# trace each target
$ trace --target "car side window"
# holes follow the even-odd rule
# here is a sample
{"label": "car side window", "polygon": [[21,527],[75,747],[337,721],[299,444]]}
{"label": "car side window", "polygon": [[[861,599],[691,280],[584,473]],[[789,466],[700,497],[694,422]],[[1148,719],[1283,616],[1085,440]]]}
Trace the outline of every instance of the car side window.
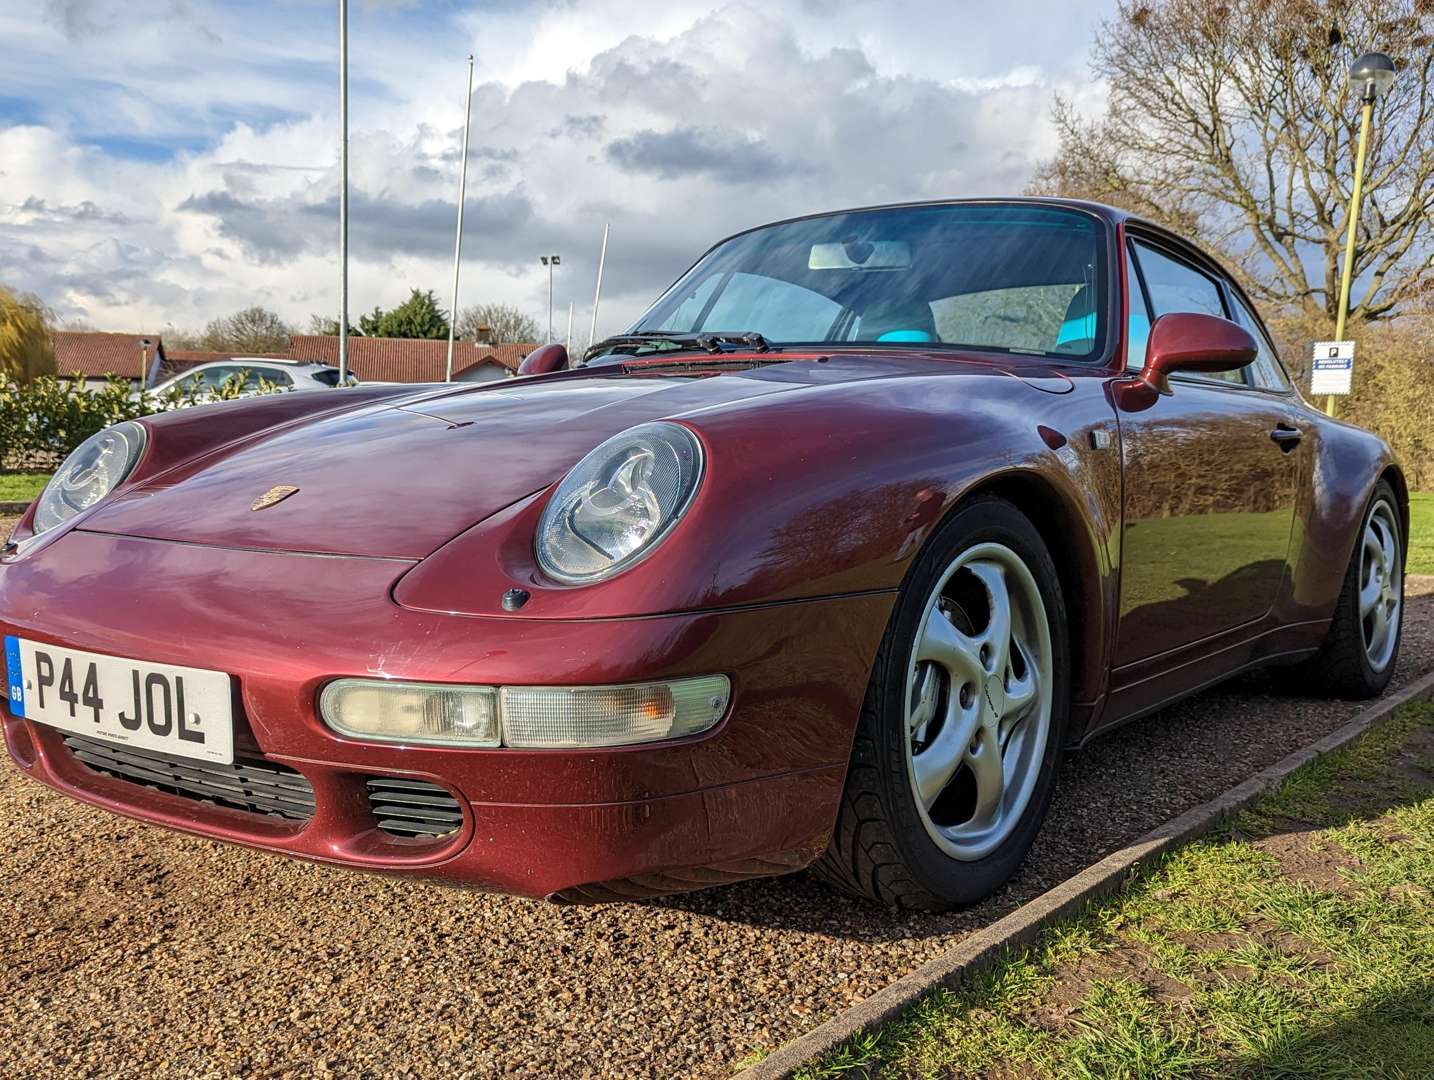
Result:
{"label": "car side window", "polygon": [[287,388],[292,385],[292,381],[287,372],[272,368],[262,367],[247,370],[243,390],[248,391],[256,391],[261,389],[265,383],[282,388]]}
{"label": "car side window", "polygon": [[229,366],[222,366],[205,369],[200,376],[201,389],[208,391],[218,390],[229,379],[236,374],[236,369]]}
{"label": "car side window", "polygon": [[1255,339],[1258,347],[1257,359],[1247,369],[1255,386],[1263,389],[1284,390],[1289,386],[1288,379],[1274,349],[1251,311],[1235,293],[1229,294],[1237,317],[1236,321],[1250,332]]}
{"label": "car side window", "polygon": [[[1228,318],[1217,281],[1198,269],[1136,240],[1133,244],[1155,318],[1170,313],[1193,312]],[[1246,379],[1242,370],[1197,376],[1245,385]]]}
{"label": "car side window", "polygon": [[841,305],[821,294],[787,281],[739,272],[732,275],[703,322],[701,329],[716,332],[755,331],[770,339],[788,341],[822,341],[842,311]]}
{"label": "car side window", "polygon": [[1144,368],[1151,323],[1147,301],[1131,251],[1127,247],[1126,256],[1126,271],[1128,282],[1129,308],[1127,330],[1127,370],[1139,372]]}
{"label": "car side window", "polygon": [[[1080,282],[1020,286],[968,293],[930,301],[937,341],[977,346],[1030,349],[1045,352],[1087,354],[1094,348],[1097,325],[1094,291]],[[863,334],[859,323],[857,331],[860,340],[870,340],[870,332]]]}

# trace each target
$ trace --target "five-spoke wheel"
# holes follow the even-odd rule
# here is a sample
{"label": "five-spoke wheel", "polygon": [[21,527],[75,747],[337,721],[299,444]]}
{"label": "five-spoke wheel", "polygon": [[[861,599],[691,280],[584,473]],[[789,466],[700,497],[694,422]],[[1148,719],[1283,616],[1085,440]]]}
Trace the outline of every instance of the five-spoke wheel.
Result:
{"label": "five-spoke wheel", "polygon": [[998,887],[1016,870],[1033,840],[1048,806],[1068,711],[1068,633],[1060,576],[1038,529],[1011,503],[990,496],[971,499],[940,527],[906,577],[874,667],[833,839],[815,870],[835,885],[893,906],[934,911],[976,901]]}
{"label": "five-spoke wheel", "polygon": [[1303,693],[1314,687],[1350,699],[1364,699],[1381,693],[1391,681],[1397,663],[1402,625],[1404,580],[1402,551],[1404,534],[1401,504],[1388,482],[1380,480],[1369,500],[1327,635],[1316,656],[1294,669],[1291,680]]}
{"label": "five-spoke wheel", "polygon": [[1365,523],[1360,554],[1359,618],[1365,651],[1372,669],[1382,673],[1389,665],[1397,645],[1403,594],[1402,562],[1400,556],[1400,532],[1398,514],[1387,498],[1378,498],[1372,506]]}
{"label": "five-spoke wheel", "polygon": [[929,596],[908,668],[906,707],[910,777],[924,824],[934,841],[953,858],[969,861],[987,856],[1006,838],[1029,802],[1049,735],[1051,711],[1050,629],[1044,603],[1031,571],[1014,551],[1000,544],[980,543],[965,549],[949,564]]}

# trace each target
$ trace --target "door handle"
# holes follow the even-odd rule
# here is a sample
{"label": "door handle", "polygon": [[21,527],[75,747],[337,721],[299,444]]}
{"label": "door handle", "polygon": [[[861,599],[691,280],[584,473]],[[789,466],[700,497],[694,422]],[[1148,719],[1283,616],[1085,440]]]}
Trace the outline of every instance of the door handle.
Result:
{"label": "door handle", "polygon": [[1298,429],[1280,422],[1270,435],[1271,439],[1278,445],[1283,452],[1288,453],[1295,449],[1302,439],[1302,432]]}

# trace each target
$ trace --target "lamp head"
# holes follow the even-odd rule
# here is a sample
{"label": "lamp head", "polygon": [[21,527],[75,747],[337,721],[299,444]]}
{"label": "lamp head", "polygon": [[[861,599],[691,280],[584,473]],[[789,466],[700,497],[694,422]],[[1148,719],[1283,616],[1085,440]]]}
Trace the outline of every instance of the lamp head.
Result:
{"label": "lamp head", "polygon": [[1372,102],[1383,96],[1393,84],[1396,74],[1394,62],[1388,55],[1378,52],[1369,52],[1358,58],[1350,69],[1349,80],[1351,88],[1359,92],[1362,101]]}

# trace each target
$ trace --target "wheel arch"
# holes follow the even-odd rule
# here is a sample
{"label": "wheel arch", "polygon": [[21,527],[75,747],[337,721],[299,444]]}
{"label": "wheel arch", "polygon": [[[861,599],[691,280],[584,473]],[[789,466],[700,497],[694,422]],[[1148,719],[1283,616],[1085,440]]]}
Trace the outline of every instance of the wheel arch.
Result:
{"label": "wheel arch", "polygon": [[1402,469],[1398,464],[1390,462],[1383,469],[1378,479],[1388,482],[1395,494],[1400,514],[1401,542],[1407,558],[1409,539],[1410,496],[1407,482]]}
{"label": "wheel arch", "polygon": [[954,514],[978,497],[997,497],[1013,505],[1030,520],[1045,543],[1055,564],[1065,599],[1071,668],[1072,703],[1094,701],[1103,692],[1106,675],[1102,643],[1106,635],[1107,605],[1103,585],[1106,575],[1102,570],[1098,546],[1087,519],[1071,496],[1034,471],[1017,469],[985,477],[960,493],[928,534],[928,543]]}

